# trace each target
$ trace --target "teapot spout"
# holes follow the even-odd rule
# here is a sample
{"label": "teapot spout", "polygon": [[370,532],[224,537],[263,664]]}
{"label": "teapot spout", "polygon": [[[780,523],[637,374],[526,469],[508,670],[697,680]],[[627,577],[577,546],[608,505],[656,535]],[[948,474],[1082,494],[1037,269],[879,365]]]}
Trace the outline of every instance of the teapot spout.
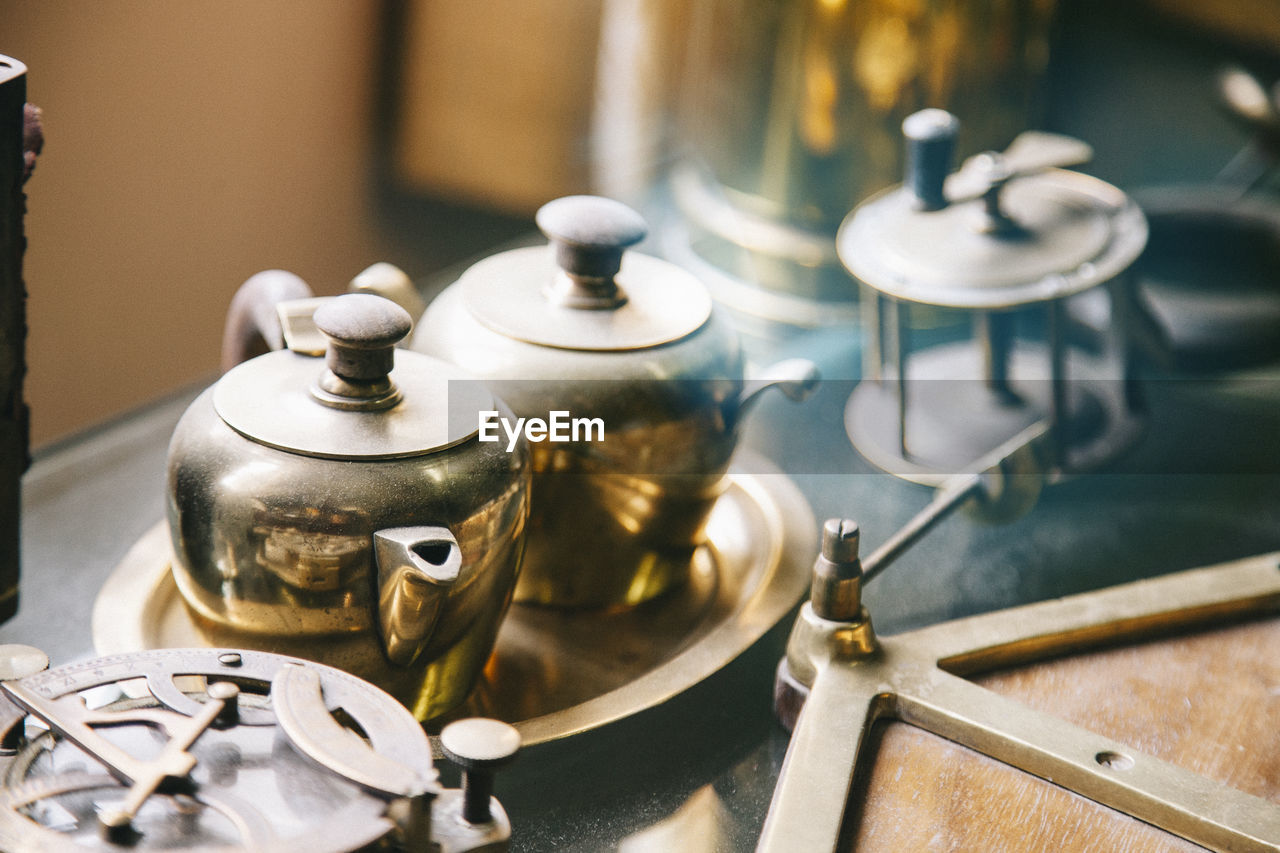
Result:
{"label": "teapot spout", "polygon": [[817,388],[821,380],[819,369],[813,362],[802,358],[790,358],[776,363],[767,368],[760,378],[747,381],[739,397],[738,404],[739,411],[746,409],[758,399],[762,393],[771,388],[777,388],[789,399],[796,402],[801,402],[808,398]]}
{"label": "teapot spout", "polygon": [[447,528],[423,526],[387,529],[374,533],[374,553],[377,569],[378,595],[378,622],[386,656],[394,665],[409,666],[419,657],[433,634],[445,597],[458,578],[461,565],[461,552],[456,539]]}

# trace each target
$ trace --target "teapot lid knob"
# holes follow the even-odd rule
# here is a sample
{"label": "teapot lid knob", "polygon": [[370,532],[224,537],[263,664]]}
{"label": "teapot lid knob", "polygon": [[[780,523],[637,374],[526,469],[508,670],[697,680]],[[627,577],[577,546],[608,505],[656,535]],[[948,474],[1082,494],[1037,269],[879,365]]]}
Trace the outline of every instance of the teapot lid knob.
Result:
{"label": "teapot lid knob", "polygon": [[937,210],[948,206],[943,186],[950,171],[959,129],[959,120],[952,114],[942,109],[930,108],[911,114],[903,121],[902,130],[906,144],[905,160],[906,166],[905,183],[915,195],[920,207],[925,210]]}
{"label": "teapot lid knob", "polygon": [[388,377],[394,365],[394,347],[412,329],[412,321],[407,311],[388,299],[370,294],[345,294],[317,308],[314,317],[315,325],[327,338],[326,362],[327,370],[311,393],[321,402],[337,408],[377,409],[388,408],[400,401],[400,394]]}
{"label": "teapot lid knob", "polygon": [[625,250],[643,240],[648,232],[646,223],[639,213],[621,202],[597,196],[580,195],[560,198],[543,205],[536,214],[536,224],[554,245],[556,261],[564,275],[547,291],[551,299],[569,307],[592,309],[617,307],[627,301],[614,280],[620,269]]}

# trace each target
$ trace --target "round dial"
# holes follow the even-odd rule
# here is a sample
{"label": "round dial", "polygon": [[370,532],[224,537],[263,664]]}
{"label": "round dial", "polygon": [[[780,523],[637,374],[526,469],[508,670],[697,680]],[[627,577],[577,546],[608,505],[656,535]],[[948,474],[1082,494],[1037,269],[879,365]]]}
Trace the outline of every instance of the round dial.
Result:
{"label": "round dial", "polygon": [[378,688],[336,669],[283,656],[247,651],[197,649],[154,651],[108,657],[0,682],[0,849],[29,851],[136,850],[228,851],[257,850],[343,853],[347,851],[417,849],[428,843],[431,809],[440,792],[427,736],[406,709]]}

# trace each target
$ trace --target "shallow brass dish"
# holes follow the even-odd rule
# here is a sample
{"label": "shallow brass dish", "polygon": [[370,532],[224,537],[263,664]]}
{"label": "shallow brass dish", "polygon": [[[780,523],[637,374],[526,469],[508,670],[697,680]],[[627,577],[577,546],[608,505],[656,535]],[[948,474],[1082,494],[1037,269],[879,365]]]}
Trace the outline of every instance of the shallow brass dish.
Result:
{"label": "shallow brass dish", "polygon": [[[807,588],[817,544],[816,525],[809,506],[794,484],[763,458],[743,452],[730,470],[730,487],[718,501],[708,523],[709,542],[697,550],[689,583],[669,594],[626,611],[573,612],[518,605],[512,606],[478,686],[457,713],[493,716],[517,725],[527,746],[588,731],[656,706],[707,678],[743,652],[791,611]],[[171,551],[164,523],[154,526],[133,546],[105,583],[95,602],[92,633],[97,652],[102,655],[156,648],[219,645],[215,627],[197,622],[179,595],[170,571]]]}

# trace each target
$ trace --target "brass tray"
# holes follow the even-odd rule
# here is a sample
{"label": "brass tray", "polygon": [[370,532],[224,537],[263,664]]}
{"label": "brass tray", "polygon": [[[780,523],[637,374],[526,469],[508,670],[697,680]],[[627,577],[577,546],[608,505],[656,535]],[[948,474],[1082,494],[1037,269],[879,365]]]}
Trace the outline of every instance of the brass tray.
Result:
{"label": "brass tray", "polygon": [[[709,541],[696,553],[690,582],[681,589],[628,611],[568,612],[514,604],[500,632],[495,651],[470,699],[454,715],[481,714],[509,721],[519,729],[527,746],[588,731],[656,706],[709,677],[747,649],[791,611],[808,587],[810,567],[817,548],[817,528],[809,506],[792,481],[759,456],[740,452],[730,474],[730,487],[717,503],[708,524]],[[171,551],[166,523],[160,522],[140,538],[113,571],[99,593],[93,610],[92,633],[97,652],[104,655],[158,648],[209,645],[179,595],[170,572]]]}

